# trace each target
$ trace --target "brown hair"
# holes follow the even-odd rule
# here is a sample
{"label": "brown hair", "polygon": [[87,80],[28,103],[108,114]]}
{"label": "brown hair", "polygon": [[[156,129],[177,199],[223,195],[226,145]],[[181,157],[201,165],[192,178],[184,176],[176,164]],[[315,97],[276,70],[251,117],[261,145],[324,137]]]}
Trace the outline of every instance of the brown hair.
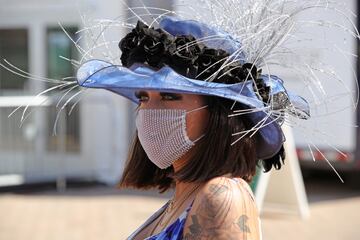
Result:
{"label": "brown hair", "polygon": [[234,101],[222,98],[209,96],[203,96],[207,99],[208,108],[210,113],[209,120],[204,137],[195,144],[194,154],[190,160],[191,164],[188,164],[175,173],[172,166],[166,169],[160,169],[150,161],[140,143],[136,132],[129,154],[125,169],[121,179],[118,185],[119,188],[131,187],[143,189],[153,188],[157,188],[162,192],[166,191],[174,184],[174,180],[189,182],[204,182],[215,177],[230,174],[234,177],[240,177],[249,182],[255,174],[258,163],[255,146],[255,138],[248,135],[243,138],[231,147],[231,143],[237,138],[231,137],[231,133],[243,131],[250,128],[250,123],[246,116],[228,117],[232,110],[245,108],[240,103],[236,103],[235,108],[230,109]]}

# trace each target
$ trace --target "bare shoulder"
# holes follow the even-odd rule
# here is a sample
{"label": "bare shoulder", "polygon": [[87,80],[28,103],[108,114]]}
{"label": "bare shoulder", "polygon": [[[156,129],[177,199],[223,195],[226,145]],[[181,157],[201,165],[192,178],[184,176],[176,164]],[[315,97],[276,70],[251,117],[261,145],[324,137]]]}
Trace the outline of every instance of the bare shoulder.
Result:
{"label": "bare shoulder", "polygon": [[185,223],[183,235],[185,240],[198,239],[260,239],[259,234],[259,229],[258,212],[254,201],[246,186],[244,186],[245,182],[237,181],[227,177],[218,177],[210,180],[204,185],[198,193]]}

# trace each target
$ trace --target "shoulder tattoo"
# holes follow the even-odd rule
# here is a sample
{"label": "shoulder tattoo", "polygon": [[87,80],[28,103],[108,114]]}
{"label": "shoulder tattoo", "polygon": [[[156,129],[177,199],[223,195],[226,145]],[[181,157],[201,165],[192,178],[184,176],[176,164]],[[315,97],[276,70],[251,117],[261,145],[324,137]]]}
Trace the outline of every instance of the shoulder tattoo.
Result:
{"label": "shoulder tattoo", "polygon": [[225,183],[223,184],[209,184],[199,199],[200,203],[191,215],[189,215],[190,224],[184,236],[184,240],[191,240],[195,239],[199,240],[204,239],[239,239],[239,235],[245,235],[251,232],[247,222],[249,218],[244,212],[238,213],[233,209],[234,203],[233,194],[230,185]]}

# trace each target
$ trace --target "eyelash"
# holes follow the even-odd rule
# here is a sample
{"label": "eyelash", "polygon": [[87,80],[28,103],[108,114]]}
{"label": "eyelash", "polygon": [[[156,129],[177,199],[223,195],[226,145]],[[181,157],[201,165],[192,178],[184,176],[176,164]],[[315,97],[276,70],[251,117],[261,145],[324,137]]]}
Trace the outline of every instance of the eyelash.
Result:
{"label": "eyelash", "polygon": [[[170,100],[168,101],[177,100],[181,98],[179,97],[174,95],[168,94],[164,94],[163,96],[162,94],[162,99],[165,100]],[[146,96],[136,93],[135,94],[136,98],[140,101],[138,102],[143,102],[144,100],[143,101],[142,97],[146,97]],[[169,96],[170,98],[170,99],[168,98]]]}

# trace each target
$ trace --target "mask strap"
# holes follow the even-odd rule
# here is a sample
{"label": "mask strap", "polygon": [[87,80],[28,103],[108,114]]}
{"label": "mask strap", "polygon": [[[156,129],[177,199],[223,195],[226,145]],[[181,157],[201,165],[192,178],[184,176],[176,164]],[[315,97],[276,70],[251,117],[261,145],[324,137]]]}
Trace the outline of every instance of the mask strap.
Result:
{"label": "mask strap", "polygon": [[[191,110],[186,112],[187,113],[191,113],[191,112],[206,108],[207,106],[208,108],[208,105],[204,105],[204,106]],[[193,141],[195,143],[205,136],[207,134],[204,134],[200,136],[200,137]]]}
{"label": "mask strap", "polygon": [[194,111],[195,111],[208,107],[208,105],[204,105],[204,106],[191,110],[186,112],[186,113],[190,113]]}
{"label": "mask strap", "polygon": [[204,134],[200,136],[200,137],[193,141],[194,143],[198,141],[206,135],[207,134]]}

